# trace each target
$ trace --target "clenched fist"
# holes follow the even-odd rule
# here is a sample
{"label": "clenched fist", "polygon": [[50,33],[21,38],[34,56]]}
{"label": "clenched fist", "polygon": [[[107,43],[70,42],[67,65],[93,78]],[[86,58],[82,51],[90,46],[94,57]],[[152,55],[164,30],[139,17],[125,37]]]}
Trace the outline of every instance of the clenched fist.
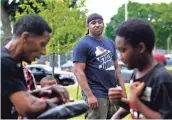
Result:
{"label": "clenched fist", "polygon": [[119,87],[114,88],[110,88],[108,93],[109,97],[111,103],[114,104],[121,100],[121,99],[124,95],[123,94],[122,88],[118,86]]}

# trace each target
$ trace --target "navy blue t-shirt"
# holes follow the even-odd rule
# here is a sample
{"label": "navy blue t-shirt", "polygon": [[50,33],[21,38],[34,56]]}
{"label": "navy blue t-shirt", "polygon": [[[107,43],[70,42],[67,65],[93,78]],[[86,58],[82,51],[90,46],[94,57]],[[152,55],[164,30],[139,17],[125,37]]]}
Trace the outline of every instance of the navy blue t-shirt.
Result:
{"label": "navy blue t-shirt", "polygon": [[100,40],[96,40],[91,37],[92,36],[86,35],[85,37],[76,44],[73,53],[73,62],[87,63],[86,64],[85,73],[88,81],[88,85],[89,85],[94,95],[97,97],[107,98],[108,96],[108,89],[112,87],[116,87],[116,81],[115,72],[114,61],[118,60],[117,59],[116,49],[115,46],[112,41],[105,37],[104,37]]}

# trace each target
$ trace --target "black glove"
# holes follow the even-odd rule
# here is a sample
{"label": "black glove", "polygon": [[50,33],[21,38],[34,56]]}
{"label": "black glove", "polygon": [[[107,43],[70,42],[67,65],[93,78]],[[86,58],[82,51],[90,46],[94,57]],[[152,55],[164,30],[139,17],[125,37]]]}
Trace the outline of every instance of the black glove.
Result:
{"label": "black glove", "polygon": [[66,119],[80,115],[84,113],[88,110],[88,104],[84,101],[77,101],[75,102],[69,103],[57,106],[50,109],[46,111],[37,117],[37,119]]}

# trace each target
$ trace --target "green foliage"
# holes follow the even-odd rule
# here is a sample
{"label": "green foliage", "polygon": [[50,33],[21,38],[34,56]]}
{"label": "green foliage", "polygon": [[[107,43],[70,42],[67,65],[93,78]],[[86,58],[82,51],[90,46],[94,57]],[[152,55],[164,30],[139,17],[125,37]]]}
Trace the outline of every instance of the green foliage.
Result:
{"label": "green foliage", "polygon": [[108,23],[106,28],[105,31],[105,35],[111,39],[114,40],[115,36],[115,32],[119,26],[125,19],[124,10],[125,12],[124,8],[124,5],[118,9],[118,14],[113,16],[111,19],[110,23]]}
{"label": "green foliage", "polygon": [[[12,23],[13,24],[16,19],[15,20],[16,12],[18,13],[21,13],[26,12],[26,14],[29,13],[38,13],[40,9],[39,6],[40,6],[39,3],[43,5],[44,7],[45,5],[45,4],[44,0],[35,0],[38,2],[36,2],[32,0],[1,0],[1,16],[2,20],[1,18],[2,24],[2,30],[4,34],[2,37],[3,42],[2,40],[3,45],[4,45],[8,42],[6,38],[11,37],[12,35],[11,30],[12,32],[11,27]],[[20,14],[17,14],[17,18],[21,17]],[[23,6],[22,4],[27,4],[27,6]],[[27,11],[26,11],[27,9],[29,10]],[[27,12],[29,11],[30,9],[30,12]],[[36,7],[35,5],[36,3]]]}
{"label": "green foliage", "polygon": [[[168,4],[164,3],[159,4],[153,3],[155,4],[141,4],[134,2],[129,2],[128,5],[128,18],[140,18],[145,20],[149,22],[154,27],[156,35],[156,47],[161,48],[167,48],[167,39],[170,38],[170,46],[172,50],[172,20],[172,3]],[[105,35],[110,38],[113,39],[115,38],[115,32],[116,30],[123,21],[124,23],[125,10],[125,6],[123,5],[118,9],[118,13],[112,17],[110,22],[107,26],[105,31]]]}
{"label": "green foliage", "polygon": [[18,5],[18,7],[20,10],[21,11],[17,11],[15,16],[15,20],[17,20],[22,17],[29,14],[36,14],[45,9],[45,7],[43,3],[41,1],[40,3],[35,0],[28,0],[30,1],[26,0],[22,0],[24,1],[22,3]]}
{"label": "green foliage", "polygon": [[85,8],[84,4],[85,2],[85,0],[79,0],[76,5],[73,5],[73,8],[69,7],[71,2],[70,0],[47,0],[45,1],[46,5],[44,6],[40,3],[38,3],[34,0],[29,0],[31,1],[25,0],[25,2],[19,6],[24,10],[22,13],[17,12],[16,15],[16,19],[28,14],[33,14],[37,13],[28,5],[28,2],[32,2],[33,6],[36,6],[34,7],[38,8],[38,14],[41,16],[48,22],[52,29],[51,39],[47,47],[47,50],[48,54],[56,53],[61,54],[65,53],[71,50],[77,41],[83,36],[85,31],[86,31],[86,25],[85,25],[87,9],[82,9],[82,10],[79,8]]}
{"label": "green foliage", "polygon": [[52,45],[55,44],[55,51],[60,54],[65,53],[69,50],[71,50],[76,42],[84,35],[84,32],[86,28],[85,22],[86,16],[86,12],[84,11],[79,10],[79,7],[75,6],[74,8],[68,8],[69,4],[69,1],[65,0],[67,1],[63,2],[59,1],[60,2],[50,1],[47,5],[47,9],[41,12],[40,15],[44,17],[49,23],[53,30],[53,31],[50,43],[48,46],[48,53],[52,53],[54,51]]}

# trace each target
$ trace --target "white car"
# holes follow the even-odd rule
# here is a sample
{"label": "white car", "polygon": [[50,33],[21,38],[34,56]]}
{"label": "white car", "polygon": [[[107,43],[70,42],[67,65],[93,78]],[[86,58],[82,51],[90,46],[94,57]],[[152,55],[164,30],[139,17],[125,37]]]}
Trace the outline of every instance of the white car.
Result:
{"label": "white car", "polygon": [[172,54],[166,54],[165,56],[167,60],[171,58],[172,58]]}

